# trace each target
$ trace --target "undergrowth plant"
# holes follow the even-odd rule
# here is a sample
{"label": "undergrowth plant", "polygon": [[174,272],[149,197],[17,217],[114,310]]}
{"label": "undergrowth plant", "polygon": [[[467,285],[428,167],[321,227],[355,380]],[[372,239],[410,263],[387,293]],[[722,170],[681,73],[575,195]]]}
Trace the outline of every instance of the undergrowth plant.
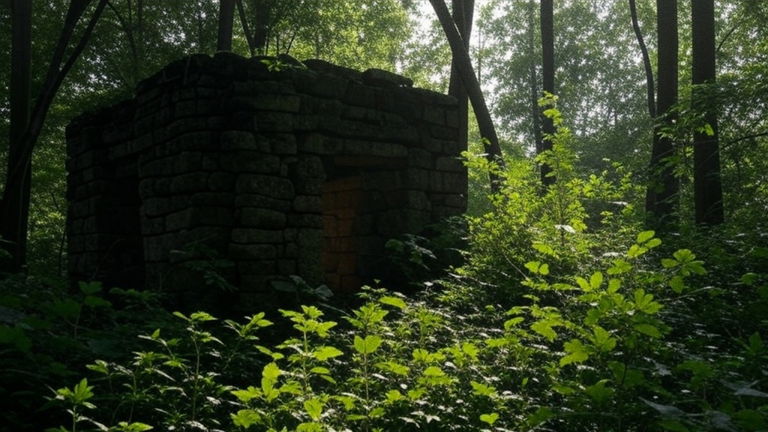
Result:
{"label": "undergrowth plant", "polygon": [[[571,136],[551,98],[541,101],[556,127],[552,149],[537,160],[550,166],[557,182],[543,190],[530,161],[510,161],[504,173],[483,159],[468,157],[471,171],[495,171],[506,179],[500,193],[490,196],[488,213],[468,218],[469,234],[465,265],[454,268],[416,297],[367,287],[360,292],[360,306],[346,312],[318,304],[278,310],[274,317],[260,311],[242,321],[220,321],[207,312],[173,313],[175,321],[143,334],[131,360],[99,360],[89,366],[93,377],[55,391],[53,399],[67,409],[71,420],[57,430],[175,430],[299,432],[460,431],[768,431],[767,363],[768,253],[763,236],[749,237],[713,231],[691,237],[691,244],[639,228],[640,217],[627,198],[638,191],[631,174],[614,164],[614,171],[582,176],[575,168],[576,156],[570,148]],[[413,238],[390,243],[423,276],[424,264],[436,257],[421,240]]]}

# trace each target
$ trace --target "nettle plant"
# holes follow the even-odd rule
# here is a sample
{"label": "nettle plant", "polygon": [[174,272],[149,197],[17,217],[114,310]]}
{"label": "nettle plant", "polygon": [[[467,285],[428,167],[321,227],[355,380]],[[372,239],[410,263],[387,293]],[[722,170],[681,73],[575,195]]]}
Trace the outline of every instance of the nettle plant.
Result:
{"label": "nettle plant", "polygon": [[[382,290],[367,289],[362,294],[367,302],[338,321],[325,319],[327,312],[315,306],[302,306],[300,310],[280,310],[283,319],[290,321],[292,334],[279,344],[261,344],[256,334],[272,324],[261,312],[240,323],[225,320],[221,329],[214,325],[218,320],[206,313],[174,314],[185,326],[179,337],[163,338],[160,330],[141,337],[153,350],[137,351],[131,364],[123,365],[99,361],[88,367],[102,376],[98,381],[101,400],[93,397],[92,387],[85,380],[72,389],[59,389],[56,398],[69,404],[72,421],[72,432],[82,425],[100,430],[150,430],[151,425],[161,430],[354,431],[424,430],[431,431],[514,431],[535,428],[565,430],[630,430],[644,423],[643,413],[666,406],[653,397],[667,395],[657,364],[662,361],[662,341],[670,329],[664,322],[661,295],[685,295],[689,278],[705,271],[690,251],[682,250],[662,261],[663,269],[647,272],[648,253],[662,243],[649,231],[639,234],[627,251],[606,260],[606,269],[582,276],[555,276],[544,261],[526,262],[526,303],[510,307],[503,322],[492,306],[488,310],[488,325],[476,325],[477,317],[469,318],[429,300],[413,300]],[[111,413],[107,418],[91,418],[84,415],[97,403]],[[756,350],[760,341],[752,340],[750,349]]]}

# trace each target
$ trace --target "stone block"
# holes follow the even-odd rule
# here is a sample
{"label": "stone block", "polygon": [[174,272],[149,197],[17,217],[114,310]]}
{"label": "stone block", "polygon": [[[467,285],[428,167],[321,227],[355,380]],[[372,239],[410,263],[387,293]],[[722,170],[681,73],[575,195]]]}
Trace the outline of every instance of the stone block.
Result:
{"label": "stone block", "polygon": [[322,216],[318,214],[292,214],[288,216],[288,221],[290,226],[295,227],[322,228]]}
{"label": "stone block", "polygon": [[395,74],[391,72],[379,69],[372,68],[363,72],[362,75],[363,82],[368,85],[387,88],[400,87],[413,87],[413,80],[400,75]]}
{"label": "stone block", "polygon": [[297,270],[297,265],[295,260],[286,259],[282,259],[277,262],[278,268],[278,274],[286,276],[295,275]]}
{"label": "stone block", "polygon": [[[277,261],[264,259],[257,260],[243,261],[238,262],[237,267],[239,274],[246,277],[255,275],[266,276],[278,274]],[[238,247],[232,246],[236,249],[231,253],[242,253],[242,251],[237,251]]]}
{"label": "stone block", "polygon": [[270,260],[276,258],[277,254],[277,250],[274,245],[266,244],[230,244],[228,251],[228,256],[238,260]]}
{"label": "stone block", "polygon": [[322,206],[322,202],[320,196],[301,195],[294,198],[293,205],[293,209],[298,212],[307,213],[320,213]]}
{"label": "stone block", "polygon": [[271,134],[264,135],[264,139],[270,143],[271,152],[278,155],[295,155],[297,152],[297,143],[295,135],[291,134]]}
{"label": "stone block", "polygon": [[219,148],[226,151],[239,151],[243,150],[248,151],[269,152],[269,147],[267,141],[257,141],[255,136],[252,132],[240,131],[226,131],[219,134]]}
{"label": "stone block", "polygon": [[280,167],[280,158],[276,156],[266,155],[264,153],[249,151],[241,151],[230,153],[222,154],[219,160],[221,168],[226,171],[242,173],[267,173],[272,174],[279,173]]}
{"label": "stone block", "polygon": [[242,244],[261,244],[282,243],[284,240],[283,230],[269,230],[250,228],[237,228],[232,230],[231,239],[233,243]]}
{"label": "stone block", "polygon": [[292,202],[290,199],[281,199],[271,198],[263,195],[251,194],[237,194],[234,201],[236,207],[253,207],[270,209],[282,212],[286,212],[291,208]]}
{"label": "stone block", "polygon": [[286,226],[287,220],[285,213],[278,211],[268,209],[247,207],[239,210],[239,214],[238,221],[240,226],[247,227],[253,227],[263,229],[281,229]]}
{"label": "stone block", "polygon": [[454,172],[459,173],[466,172],[467,169],[462,158],[458,157],[438,157],[435,166],[437,170],[442,171]]}
{"label": "stone block", "polygon": [[445,112],[442,108],[434,107],[429,107],[425,109],[423,118],[425,122],[436,125],[440,126],[444,126],[447,124],[446,119]]}
{"label": "stone block", "polygon": [[432,169],[434,166],[434,159],[432,153],[426,150],[415,147],[408,149],[408,162],[409,166],[419,168]]}
{"label": "stone block", "polygon": [[171,184],[171,190],[173,194],[204,191],[208,190],[208,173],[202,172],[195,172],[191,173],[183,174],[173,177]]}
{"label": "stone block", "polygon": [[294,126],[294,115],[288,113],[264,111],[256,114],[254,118],[259,131],[279,132],[289,132],[293,130]]}
{"label": "stone block", "polygon": [[242,174],[238,176],[236,187],[237,194],[257,194],[275,198],[291,200],[295,194],[292,182],[288,179],[274,176],[255,174]]}

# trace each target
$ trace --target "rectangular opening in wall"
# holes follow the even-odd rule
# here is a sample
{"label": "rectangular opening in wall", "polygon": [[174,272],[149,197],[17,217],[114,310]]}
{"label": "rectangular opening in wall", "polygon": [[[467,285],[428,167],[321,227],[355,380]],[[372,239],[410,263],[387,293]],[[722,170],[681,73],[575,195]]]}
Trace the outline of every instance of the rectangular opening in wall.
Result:
{"label": "rectangular opening in wall", "polygon": [[356,291],[362,282],[358,272],[358,265],[360,242],[359,233],[357,227],[357,219],[361,211],[361,204],[363,200],[362,180],[360,176],[350,176],[327,181],[323,186],[322,193],[323,227],[324,235],[323,249],[321,253],[326,283],[332,290],[344,293],[350,293]]}

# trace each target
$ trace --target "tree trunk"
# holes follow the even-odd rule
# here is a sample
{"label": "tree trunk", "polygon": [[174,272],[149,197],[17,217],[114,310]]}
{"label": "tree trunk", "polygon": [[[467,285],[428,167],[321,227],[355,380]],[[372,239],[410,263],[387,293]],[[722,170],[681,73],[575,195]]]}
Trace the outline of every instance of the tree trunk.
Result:
{"label": "tree trunk", "polygon": [[[541,0],[540,10],[542,53],[542,88],[544,93],[555,94],[554,63],[554,40],[553,17],[553,0]],[[552,150],[553,145],[551,137],[556,133],[552,119],[545,117],[542,111],[543,132],[543,136],[541,148],[541,152]],[[546,164],[542,164],[541,169],[541,181],[544,186],[550,186],[556,181],[555,177],[551,175],[552,169]]]}
{"label": "tree trunk", "polygon": [[5,188],[0,206],[0,226],[4,232],[7,228],[11,235],[3,233],[3,237],[18,242],[13,250],[13,263],[19,265],[15,270],[21,269],[26,257],[26,230],[28,223],[29,193],[29,182],[24,180],[30,177],[32,154],[51,105],[64,79],[84,49],[106,5],[107,0],[100,0],[76,45],[72,47],[69,56],[64,60],[67,49],[76,27],[91,0],[72,0],[67,11],[64,24],[59,36],[46,76],[36,100],[28,122],[19,139],[13,143],[14,161],[8,166]]}
{"label": "tree trunk", "polygon": [[650,117],[654,120],[656,117],[655,87],[653,71],[648,51],[639,25],[635,0],[629,0],[629,5],[633,29],[641,51],[646,79],[648,109]]}
{"label": "tree trunk", "polygon": [[674,172],[675,164],[672,159],[676,153],[676,145],[672,138],[662,134],[663,129],[674,126],[675,118],[672,108],[677,103],[678,83],[678,41],[677,0],[657,0],[658,64],[657,119],[654,129],[654,137],[649,174],[649,182],[646,200],[647,224],[656,229],[668,229],[674,226],[673,219],[677,206],[679,182]]}
{"label": "tree trunk", "polygon": [[538,63],[536,60],[535,25],[535,0],[528,1],[528,44],[529,68],[529,80],[531,113],[531,130],[534,143],[535,153],[538,155],[542,150],[542,141],[541,120],[538,103],[539,93],[538,81],[536,67]]}
{"label": "tree trunk", "polygon": [[247,17],[243,5],[242,0],[237,0],[236,5],[237,5],[238,13],[243,31],[245,35],[249,50],[251,56],[254,56],[256,52],[256,47],[254,37],[251,32]]}
{"label": "tree trunk", "polygon": [[[468,141],[468,97],[467,92],[462,84],[459,72],[456,63],[456,59],[452,59],[452,64],[449,88],[449,94],[455,97],[458,101],[458,116],[459,120],[458,127],[459,131],[458,133],[459,139],[465,149]],[[453,19],[464,42],[465,49],[469,52],[470,40],[474,11],[474,0],[453,0],[452,5],[453,15]]]}
{"label": "tree trunk", "polygon": [[[462,83],[467,92],[478,122],[479,129],[487,159],[504,170],[504,163],[494,125],[469,57],[462,38],[443,0],[430,0],[447,38],[461,78]],[[489,175],[492,192],[498,192],[500,188],[500,177],[492,171]]]}
{"label": "tree trunk", "polygon": [[15,178],[12,183],[9,178],[6,183],[6,193],[3,198],[0,231],[0,238],[3,248],[12,256],[7,270],[18,272],[24,267],[26,254],[26,238],[30,197],[31,167],[29,161],[23,161],[23,134],[29,123],[30,107],[31,57],[31,0],[13,0],[11,4],[12,45],[11,51],[10,102],[10,119],[9,150],[7,164],[7,174],[18,166],[22,166],[23,173]]}
{"label": "tree trunk", "polygon": [[254,41],[257,52],[261,54],[266,54],[269,49],[269,27],[272,3],[267,4],[266,0],[255,0],[254,15],[255,13],[254,24]]}
{"label": "tree trunk", "polygon": [[233,19],[234,19],[235,0],[220,0],[218,23],[217,51],[231,51],[232,47]]}
{"label": "tree trunk", "polygon": [[695,219],[697,224],[716,225],[724,221],[722,186],[720,178],[720,164],[716,104],[713,97],[707,97],[708,92],[703,86],[715,84],[716,78],[714,0],[692,0],[692,82],[693,86],[692,107],[694,112],[704,113],[704,120],[711,128],[711,135],[698,130],[694,132],[694,187]]}

